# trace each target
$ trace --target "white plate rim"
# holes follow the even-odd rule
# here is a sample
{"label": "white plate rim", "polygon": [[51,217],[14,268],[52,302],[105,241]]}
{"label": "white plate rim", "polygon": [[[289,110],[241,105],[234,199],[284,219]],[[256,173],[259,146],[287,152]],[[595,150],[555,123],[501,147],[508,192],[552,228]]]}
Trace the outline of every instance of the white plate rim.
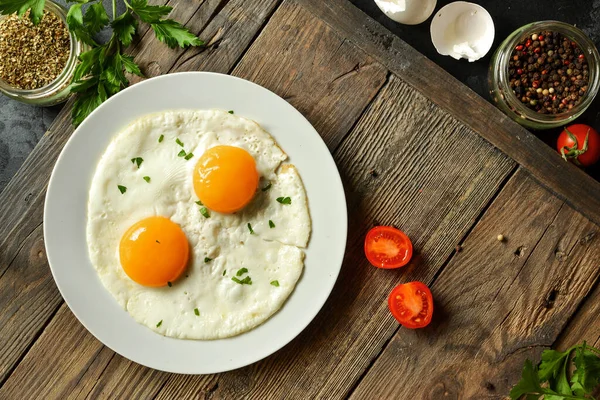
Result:
{"label": "white plate rim", "polygon": [[[243,367],[263,359],[274,353],[291,341],[305,329],[321,310],[334,287],[344,259],[348,225],[346,200],[342,181],[334,161],[325,143],[317,132],[301,113],[273,92],[250,81],[229,75],[210,72],[181,72],[152,78],[132,86],[115,95],[100,106],[78,127],[68,140],[61,152],[54,166],[47,190],[44,208],[44,233],[46,252],[53,277],[63,298],[72,312],[87,330],[102,343],[120,355],[142,365],[167,372],[197,374],[219,373]],[[72,153],[71,149],[77,138],[81,137],[98,118],[114,104],[138,91],[159,81],[177,80],[182,78],[193,80],[197,77],[212,79],[225,79],[248,88],[252,91],[274,99],[299,123],[303,124],[302,130],[319,144],[321,154],[328,154],[321,161],[325,162],[335,178],[327,184],[337,196],[333,202],[333,207],[337,208],[335,224],[338,238],[336,243],[327,247],[335,254],[335,265],[326,277],[326,284],[312,308],[303,317],[300,329],[296,329],[294,333],[249,357],[220,364],[216,367],[180,365],[167,364],[156,360],[143,359],[125,350],[115,340],[114,336],[104,331],[100,332],[93,326],[91,318],[82,314],[83,306],[75,298],[72,288],[65,283],[64,271],[57,267],[57,256],[54,238],[60,227],[52,214],[56,209],[54,202],[58,198],[55,191],[61,167]],[[143,327],[161,340],[167,342],[178,339],[165,338]],[[236,337],[222,340],[226,342],[237,340],[246,333]],[[287,303],[272,319],[285,312]],[[270,320],[266,320],[257,330],[269,325]],[[293,158],[292,151],[283,147],[285,151]],[[307,254],[311,249],[315,240],[313,236]],[[89,186],[85,188],[87,201]],[[97,150],[100,155],[104,152],[103,148]],[[302,283],[302,278],[291,298]],[[273,133],[278,142],[282,139]],[[311,195],[309,191],[309,205],[311,202]],[[180,341],[179,342],[193,343],[193,341]],[[306,269],[310,261],[307,257]],[[211,341],[216,344],[221,341]],[[313,211],[311,204],[311,215]]]}

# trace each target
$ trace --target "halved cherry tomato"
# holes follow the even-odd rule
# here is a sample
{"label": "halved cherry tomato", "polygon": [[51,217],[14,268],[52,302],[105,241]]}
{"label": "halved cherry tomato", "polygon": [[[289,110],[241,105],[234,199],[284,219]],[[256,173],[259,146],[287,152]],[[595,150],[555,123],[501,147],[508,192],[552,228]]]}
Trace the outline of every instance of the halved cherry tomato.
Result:
{"label": "halved cherry tomato", "polygon": [[433,313],[433,298],[430,290],[425,284],[416,281],[399,285],[393,289],[388,299],[388,305],[391,312],[398,322],[407,328],[411,329],[422,328],[428,325],[431,321]]}
{"label": "halved cherry tomato", "polygon": [[379,268],[392,269],[402,267],[409,263],[410,259],[412,258],[413,248],[411,241],[405,233],[395,228],[386,226],[379,226],[371,229],[366,236],[364,247],[365,253],[367,258],[372,265]]}

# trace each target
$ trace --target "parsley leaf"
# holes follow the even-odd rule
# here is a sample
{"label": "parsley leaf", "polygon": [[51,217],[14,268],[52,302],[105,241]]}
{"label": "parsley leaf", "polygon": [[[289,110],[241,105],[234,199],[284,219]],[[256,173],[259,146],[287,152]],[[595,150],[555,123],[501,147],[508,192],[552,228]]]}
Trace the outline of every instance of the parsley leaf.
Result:
{"label": "parsley leaf", "polygon": [[122,195],[123,194],[127,191],[127,188],[124,186],[120,185],[118,185],[118,188]]}
{"label": "parsley leaf", "polygon": [[137,164],[138,169],[144,160],[140,157],[134,157],[136,158],[132,158],[131,161],[132,163]]}
{"label": "parsley leaf", "polygon": [[513,387],[509,395],[512,400],[516,400],[520,398],[524,395],[537,394],[541,395],[545,393],[543,387],[542,389],[538,375],[537,368],[533,366],[532,362],[526,359],[522,374],[521,380]]}
{"label": "parsley leaf", "polygon": [[186,154],[185,150],[181,150],[178,154],[178,157],[182,157],[186,156]]}
{"label": "parsley leaf", "polygon": [[179,146],[184,147],[184,143],[178,138],[176,138],[176,142]]}
{"label": "parsley leaf", "polygon": [[191,160],[189,159],[193,158],[194,154],[190,152],[191,153],[189,153],[183,158],[186,160]]}
{"label": "parsley leaf", "polygon": [[40,21],[43,15],[45,0],[4,0],[0,2],[0,13],[6,15],[17,13],[18,17],[23,17],[27,11],[31,9],[29,17],[32,22],[37,25]]}
{"label": "parsley leaf", "polygon": [[208,257],[205,257],[204,260],[205,263],[207,263],[211,261],[212,261],[212,259]]}
{"label": "parsley leaf", "polygon": [[141,20],[147,23],[150,23],[158,21],[163,17],[167,15],[172,11],[172,7],[166,6],[158,6],[148,5],[146,0],[132,0],[130,4],[133,11]]}
{"label": "parsley leaf", "polygon": [[109,24],[110,20],[102,2],[98,2],[90,5],[87,10],[83,18],[83,22],[88,32],[92,35],[96,34]]}
{"label": "parsley leaf", "polygon": [[275,281],[271,281],[270,284],[276,287],[279,287],[280,286],[278,280],[273,280]]}
{"label": "parsley leaf", "polygon": [[190,32],[179,23],[173,20],[168,19],[166,20],[161,20],[151,23],[151,26],[157,38],[171,48],[193,46],[200,46],[205,43],[195,35]]}
{"label": "parsley leaf", "polygon": [[88,90],[77,98],[73,106],[72,113],[72,121],[74,125],[78,125],[94,110],[108,98],[107,94],[103,86],[99,84],[96,90],[92,91]]}
{"label": "parsley leaf", "polygon": [[236,282],[237,283],[242,285],[244,284],[251,285],[252,283],[251,277],[247,276],[245,278],[241,280],[235,277],[232,277],[232,281]]}
{"label": "parsley leaf", "polygon": [[250,234],[254,234],[254,231],[250,223],[248,223],[247,226],[250,232]]}
{"label": "parsley leaf", "polygon": [[584,341],[582,346],[578,347],[574,360],[574,362],[576,369],[571,380],[573,389],[578,396],[589,394],[600,384],[600,359],[598,355],[587,349],[587,346]]}
{"label": "parsley leaf", "polygon": [[270,181],[266,186],[261,189],[262,192],[268,191],[272,186],[272,184]]}
{"label": "parsley leaf", "polygon": [[290,205],[291,203],[291,198],[289,197],[280,197],[276,199],[276,201],[282,204],[286,205]]}
{"label": "parsley leaf", "polygon": [[82,42],[91,46],[97,46],[97,44],[92,37],[92,33],[85,24],[82,9],[83,4],[73,4],[69,9],[66,20],[69,30],[73,32]]}
{"label": "parsley leaf", "polygon": [[159,144],[160,143],[164,140],[164,135],[162,134],[161,134],[158,140]]}
{"label": "parsley leaf", "polygon": [[229,110],[228,113],[230,114],[234,114],[234,111],[233,110]]}
{"label": "parsley leaf", "polygon": [[248,269],[246,268],[242,268],[237,271],[236,276],[238,276],[239,277],[248,272]]}
{"label": "parsley leaf", "polygon": [[157,324],[156,326],[157,328],[161,326],[163,321],[164,320],[160,320]]}
{"label": "parsley leaf", "polygon": [[150,183],[151,179],[149,176],[144,176],[143,179],[148,183]]}
{"label": "parsley leaf", "polygon": [[121,42],[122,46],[129,46],[133,40],[133,36],[136,32],[137,28],[137,22],[131,13],[128,11],[112,21],[111,26],[113,30],[113,34],[116,39]]}
{"label": "parsley leaf", "polygon": [[198,308],[195,308],[194,311],[195,315],[198,316],[200,315]]}
{"label": "parsley leaf", "polygon": [[144,77],[143,73],[142,73],[138,64],[134,62],[134,60],[132,56],[119,54],[119,56],[122,65],[127,72],[141,77]]}
{"label": "parsley leaf", "polygon": [[269,220],[269,226],[271,229],[275,228],[275,225],[272,220]]}
{"label": "parsley leaf", "polygon": [[210,213],[206,207],[203,207],[200,209],[200,213],[206,218],[210,218]]}
{"label": "parsley leaf", "polygon": [[544,382],[557,377],[557,374],[560,368],[568,359],[570,352],[561,352],[553,350],[545,350],[542,355],[541,362],[539,366],[539,376],[540,382]]}
{"label": "parsley leaf", "polygon": [[224,270],[222,275],[225,276],[226,274],[226,270]]}
{"label": "parsley leaf", "polygon": [[203,203],[199,200],[194,203],[198,204],[196,205],[203,206]]}

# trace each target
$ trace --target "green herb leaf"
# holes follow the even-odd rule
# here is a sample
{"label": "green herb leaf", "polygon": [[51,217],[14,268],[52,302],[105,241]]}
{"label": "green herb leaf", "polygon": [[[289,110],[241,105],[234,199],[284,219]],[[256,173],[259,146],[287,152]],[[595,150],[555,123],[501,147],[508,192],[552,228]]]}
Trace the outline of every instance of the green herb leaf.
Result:
{"label": "green herb leaf", "polygon": [[574,362],[576,369],[571,380],[573,384],[573,389],[578,396],[590,394],[600,383],[600,359],[598,355],[587,349],[587,346],[584,342],[583,345],[577,348]]}
{"label": "green herb leaf", "polygon": [[78,57],[79,63],[75,69],[73,78],[74,82],[81,80],[84,77],[91,73],[97,73],[99,68],[99,60],[100,54],[104,47],[97,47],[93,49],[83,53]]}
{"label": "green herb leaf", "polygon": [[206,263],[207,263],[213,260],[211,259],[213,258],[205,257],[204,259],[205,264]]}
{"label": "green herb leaf", "polygon": [[168,285],[170,287],[172,287],[172,284],[169,280]]}
{"label": "green herb leaf", "polygon": [[78,125],[94,110],[107,99],[107,95],[103,85],[99,84],[96,90],[89,90],[84,93],[80,94],[75,102],[71,113],[72,117],[72,121],[74,125]]}
{"label": "green herb leaf", "polygon": [[241,280],[235,277],[232,277],[232,281],[236,282],[237,283],[242,285],[244,284],[251,285],[252,283],[251,277],[247,276],[245,278]]}
{"label": "green herb leaf", "polygon": [[186,154],[185,150],[181,150],[178,154],[179,157],[183,157],[187,155]]}
{"label": "green herb leaf", "polygon": [[199,310],[200,309],[196,308],[194,310],[195,315],[198,316],[200,315]]}
{"label": "green herb leaf", "polygon": [[551,379],[556,378],[561,366],[567,361],[569,356],[570,352],[561,352],[554,350],[544,350],[542,354],[542,358],[539,367],[539,371],[538,373],[540,382],[545,382]]}
{"label": "green herb leaf", "polygon": [[225,276],[226,274],[226,270],[224,270],[222,275]]}
{"label": "green herb leaf", "polygon": [[139,168],[144,160],[140,157],[136,157],[131,159],[132,163],[137,164],[138,169]]}
{"label": "green herb leaf", "polygon": [[228,113],[230,114],[234,114],[234,111],[233,110],[229,110]]}
{"label": "green herb leaf", "polygon": [[126,47],[130,45],[133,40],[133,36],[136,32],[137,28],[137,21],[129,11],[128,11],[123,14],[114,20],[111,24],[113,31],[114,36]]}
{"label": "green herb leaf", "polygon": [[31,9],[29,17],[32,22],[37,25],[40,21],[43,15],[45,0],[2,0],[0,3],[0,14],[7,15],[15,13],[20,17],[23,17],[27,11]]}
{"label": "green herb leaf", "polygon": [[266,186],[261,189],[263,193],[264,192],[267,191],[272,187],[272,183],[270,181]]}
{"label": "green herb leaf", "polygon": [[206,207],[202,207],[200,210],[200,213],[206,218],[210,218],[210,214],[207,208]]}
{"label": "green herb leaf", "polygon": [[183,158],[186,160],[191,160],[189,159],[193,158],[194,154],[193,153],[189,153]]}
{"label": "green herb leaf", "polygon": [[151,179],[149,176],[144,176],[143,179],[148,183],[150,183]]}
{"label": "green herb leaf", "polygon": [[286,205],[292,204],[291,203],[291,198],[289,197],[280,197],[276,199],[279,203]]}
{"label": "green herb leaf", "polygon": [[157,328],[161,326],[163,321],[164,320],[160,320],[157,324],[156,326]]}
{"label": "green herb leaf", "polygon": [[196,205],[203,206],[203,203],[199,200],[194,203],[198,204]]}
{"label": "green herb leaf", "polygon": [[520,399],[522,395],[537,394],[544,394],[544,390],[541,386],[538,375],[537,369],[535,368],[530,360],[526,360],[524,366],[521,379],[512,389],[509,395],[512,400],[516,400]]}
{"label": "green herb leaf", "polygon": [[254,234],[254,230],[252,228],[251,224],[249,223],[248,222],[247,226],[250,232],[250,234]]}
{"label": "green herb leaf", "polygon": [[110,21],[107,13],[104,7],[102,2],[98,2],[90,5],[87,10],[83,18],[83,23],[87,30],[91,35],[95,35],[108,25]]}
{"label": "green herb leaf", "polygon": [[269,226],[271,229],[275,228],[275,225],[272,220],[269,220]]}
{"label": "green herb leaf", "polygon": [[123,194],[127,191],[127,188],[124,186],[120,185],[118,185],[118,188],[122,195]]}
{"label": "green herb leaf", "polygon": [[131,7],[141,20],[147,23],[150,23],[158,21],[163,17],[167,15],[172,11],[172,7],[166,6],[158,6],[148,5],[146,0],[131,0]]}
{"label": "green herb leaf", "polygon": [[97,44],[92,38],[92,34],[84,24],[84,19],[82,9],[83,4],[73,4],[69,9],[67,15],[67,23],[69,30],[73,32],[77,37],[81,41],[91,46],[97,46]]}
{"label": "green herb leaf", "polygon": [[159,144],[160,143],[164,140],[164,135],[162,134],[161,134],[158,140]]}
{"label": "green herb leaf", "polygon": [[[128,55],[119,54],[119,57],[123,66],[128,73],[136,75],[141,77],[145,77],[141,71],[139,65],[135,62],[133,57]],[[160,135],[163,136],[165,135]]]}
{"label": "green herb leaf", "polygon": [[270,284],[276,287],[279,287],[280,286],[278,280],[273,280],[275,281],[271,281]]}
{"label": "green herb leaf", "polygon": [[179,146],[184,147],[184,143],[178,138],[176,138],[176,142]]}
{"label": "green herb leaf", "polygon": [[236,276],[238,276],[239,277],[248,272],[248,269],[246,268],[242,268],[237,271]]}
{"label": "green herb leaf", "polygon": [[174,48],[178,46],[183,48],[189,46],[200,46],[205,43],[179,23],[173,20],[168,19],[154,22],[151,23],[151,26],[154,31],[157,38],[168,46]]}

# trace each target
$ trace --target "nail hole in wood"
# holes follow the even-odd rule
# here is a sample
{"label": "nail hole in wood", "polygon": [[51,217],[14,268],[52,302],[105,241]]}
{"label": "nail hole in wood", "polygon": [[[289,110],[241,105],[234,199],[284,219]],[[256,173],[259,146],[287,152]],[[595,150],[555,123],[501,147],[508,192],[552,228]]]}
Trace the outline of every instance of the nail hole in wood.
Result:
{"label": "nail hole in wood", "polygon": [[523,257],[524,256],[527,249],[525,246],[520,246],[515,250],[514,254],[519,257]]}

